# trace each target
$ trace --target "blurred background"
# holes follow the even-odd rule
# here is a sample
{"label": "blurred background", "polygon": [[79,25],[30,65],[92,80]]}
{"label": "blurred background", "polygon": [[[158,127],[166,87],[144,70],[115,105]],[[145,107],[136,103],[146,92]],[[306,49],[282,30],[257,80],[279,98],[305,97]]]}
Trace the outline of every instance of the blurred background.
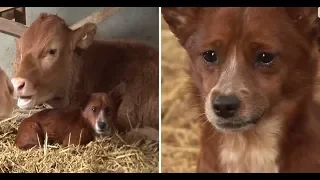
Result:
{"label": "blurred background", "polygon": [[196,119],[198,115],[195,111],[193,105],[189,103],[190,97],[188,83],[189,79],[185,71],[187,63],[186,59],[187,55],[184,49],[181,48],[176,39],[169,29],[163,18],[161,19],[162,29],[161,28],[162,35],[161,44],[162,53],[161,51],[162,59],[162,75],[161,79],[162,87],[162,130],[161,155],[162,157],[161,162],[162,172],[195,172],[196,170],[198,152],[199,152],[198,146],[199,130],[198,128],[199,124]]}

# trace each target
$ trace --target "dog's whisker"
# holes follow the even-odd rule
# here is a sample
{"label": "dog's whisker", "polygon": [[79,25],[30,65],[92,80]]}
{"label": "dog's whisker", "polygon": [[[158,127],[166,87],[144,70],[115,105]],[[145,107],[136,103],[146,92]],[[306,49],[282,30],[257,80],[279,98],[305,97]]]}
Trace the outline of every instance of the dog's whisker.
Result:
{"label": "dog's whisker", "polygon": [[196,107],[200,107],[204,104],[200,103],[202,104],[194,104],[189,106],[183,109],[185,109],[186,110],[190,108]]}
{"label": "dog's whisker", "polygon": [[206,115],[207,114],[203,113],[201,114],[196,116],[190,119],[193,120],[194,120]]}

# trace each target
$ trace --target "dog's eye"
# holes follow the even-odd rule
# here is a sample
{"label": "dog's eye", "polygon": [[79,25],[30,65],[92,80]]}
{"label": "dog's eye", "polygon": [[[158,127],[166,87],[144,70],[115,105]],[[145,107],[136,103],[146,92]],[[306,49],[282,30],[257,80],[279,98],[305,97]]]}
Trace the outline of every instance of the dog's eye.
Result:
{"label": "dog's eye", "polygon": [[54,55],[55,54],[57,50],[55,49],[51,49],[47,52],[51,55]]}
{"label": "dog's eye", "polygon": [[97,109],[96,107],[92,107],[91,111],[92,109],[92,113],[93,111],[94,113],[98,110]]}
{"label": "dog's eye", "polygon": [[217,55],[216,52],[212,51],[207,51],[202,54],[202,55],[206,63],[210,64],[215,63],[218,61]]}
{"label": "dog's eye", "polygon": [[109,107],[108,106],[105,110],[106,114],[109,114],[111,112],[111,108]]}
{"label": "dog's eye", "polygon": [[263,53],[258,54],[256,61],[259,63],[263,64],[264,65],[269,65],[273,62],[274,58],[274,55],[270,53],[265,52],[261,52]]}

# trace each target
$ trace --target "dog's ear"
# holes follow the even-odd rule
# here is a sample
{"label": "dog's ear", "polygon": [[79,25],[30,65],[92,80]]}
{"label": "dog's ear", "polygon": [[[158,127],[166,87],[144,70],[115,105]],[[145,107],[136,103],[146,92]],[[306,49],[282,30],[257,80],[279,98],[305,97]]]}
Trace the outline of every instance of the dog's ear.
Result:
{"label": "dog's ear", "polygon": [[87,104],[89,101],[91,97],[92,96],[88,93],[83,91],[76,91],[75,93],[72,101],[78,106],[76,107],[80,107],[83,111],[86,108]]}
{"label": "dog's ear", "polygon": [[121,103],[124,95],[126,91],[126,84],[127,83],[123,82],[119,84],[112,89],[109,93],[109,94],[113,99],[117,107],[118,106],[121,104]]}
{"label": "dog's ear", "polygon": [[290,7],[286,8],[288,15],[300,32],[309,40],[318,45],[319,45],[320,33],[320,20],[318,16],[318,8],[316,7]]}
{"label": "dog's ear", "polygon": [[196,25],[198,23],[197,19],[200,13],[198,13],[204,9],[200,7],[162,7],[161,9],[163,18],[168,25],[171,32],[178,38],[179,42],[183,45],[190,35],[195,31]]}

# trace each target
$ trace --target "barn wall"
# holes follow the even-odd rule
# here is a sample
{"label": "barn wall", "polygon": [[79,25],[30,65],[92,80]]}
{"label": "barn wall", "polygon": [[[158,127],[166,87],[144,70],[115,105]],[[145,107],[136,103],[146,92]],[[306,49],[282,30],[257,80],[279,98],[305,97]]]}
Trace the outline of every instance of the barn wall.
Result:
{"label": "barn wall", "polygon": [[[96,39],[118,38],[127,39],[133,39],[147,43],[157,48],[159,43],[159,7],[124,7],[120,12],[99,25],[97,34]],[[38,17],[41,12],[45,12],[49,13],[56,14],[66,20],[67,23],[70,24],[74,23],[89,15],[102,7],[26,7],[26,13],[27,25],[29,25]],[[0,67],[12,78],[12,62],[15,57],[15,41],[13,37],[0,33]]]}

